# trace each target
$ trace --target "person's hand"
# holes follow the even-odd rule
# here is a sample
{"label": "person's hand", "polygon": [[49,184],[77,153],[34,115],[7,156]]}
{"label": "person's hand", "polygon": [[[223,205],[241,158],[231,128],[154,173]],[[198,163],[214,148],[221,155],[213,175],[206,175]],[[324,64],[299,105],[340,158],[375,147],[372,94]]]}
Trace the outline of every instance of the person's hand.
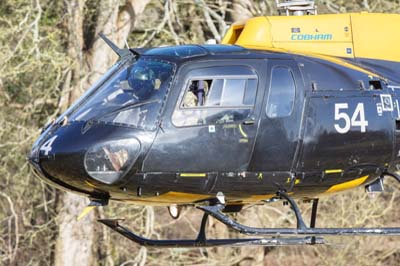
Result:
{"label": "person's hand", "polygon": [[160,79],[156,79],[154,83],[154,89],[157,90],[160,88],[161,84],[161,80]]}

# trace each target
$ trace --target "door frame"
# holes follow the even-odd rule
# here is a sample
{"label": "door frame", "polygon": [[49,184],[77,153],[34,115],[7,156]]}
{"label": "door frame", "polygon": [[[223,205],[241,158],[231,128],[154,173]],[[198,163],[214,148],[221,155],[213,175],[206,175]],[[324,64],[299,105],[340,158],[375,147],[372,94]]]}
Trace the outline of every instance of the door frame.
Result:
{"label": "door frame", "polygon": [[[266,80],[265,75],[260,74],[266,71],[266,61],[263,59],[223,59],[219,60],[201,60],[194,62],[188,62],[180,66],[167,101],[165,110],[161,118],[162,122],[161,129],[158,131],[152,146],[149,151],[143,164],[143,171],[147,172],[156,170],[157,171],[162,169],[156,169],[151,161],[155,159],[157,160],[157,150],[161,151],[162,147],[155,147],[163,143],[158,142],[164,134],[171,134],[180,129],[185,129],[188,133],[196,131],[187,129],[188,128],[205,128],[210,126],[206,125],[187,127],[177,127],[173,124],[172,117],[175,110],[180,104],[184,93],[187,88],[187,83],[190,78],[189,73],[198,69],[217,67],[238,66],[246,66],[255,71],[258,78],[257,90],[257,94],[252,112],[251,113],[255,120],[253,125],[254,129],[253,138],[247,147],[249,151],[247,155],[246,162],[240,167],[238,166],[233,169],[224,169],[227,171],[246,171],[249,165],[254,147],[259,125],[260,114],[262,107],[262,97],[259,96],[264,94]],[[179,164],[171,158],[171,166],[169,170],[176,169],[178,173],[181,168]],[[215,172],[215,169],[202,167],[204,168],[190,169],[183,169],[185,170],[206,172],[210,171]],[[195,151],[188,150],[186,151],[189,155]],[[221,154],[225,151],[221,150]],[[231,161],[229,165],[233,165]],[[242,124],[243,120],[239,122]]]}
{"label": "door frame", "polygon": [[[254,171],[279,172],[294,173],[298,162],[303,140],[303,134],[304,114],[306,103],[305,93],[306,89],[304,79],[298,63],[293,57],[289,59],[285,58],[283,59],[269,59],[266,73],[267,81],[262,103],[260,118],[260,127],[258,131],[255,147],[251,163],[251,170]],[[269,142],[263,138],[263,132],[261,126],[263,126],[263,122],[266,123],[273,121],[277,121],[269,117],[266,112],[269,99],[269,95],[271,87],[272,77],[272,70],[278,66],[282,66],[290,68],[295,82],[296,88],[294,104],[293,110],[289,116],[280,118],[276,118],[281,120],[287,118],[291,119],[298,122],[295,136],[297,143],[294,149],[291,157],[291,161],[288,165],[287,169],[274,169],[269,167],[268,164],[263,163],[259,158],[263,158],[263,150],[267,149],[269,148],[262,144]]]}

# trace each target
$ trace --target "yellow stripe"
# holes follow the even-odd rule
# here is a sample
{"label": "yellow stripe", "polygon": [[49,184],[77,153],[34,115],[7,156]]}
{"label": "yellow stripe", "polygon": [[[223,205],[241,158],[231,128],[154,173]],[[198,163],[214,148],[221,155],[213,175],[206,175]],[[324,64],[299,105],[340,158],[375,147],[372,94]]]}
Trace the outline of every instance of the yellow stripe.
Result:
{"label": "yellow stripe", "polygon": [[84,208],[84,209],[78,217],[77,216],[77,221],[81,220],[84,217],[95,208],[97,207],[95,206],[88,206]]}
{"label": "yellow stripe", "polygon": [[[137,205],[150,206],[168,206],[172,204],[184,204],[193,203],[214,197],[212,195],[188,193],[171,191],[157,196],[137,198],[129,200],[123,200],[121,201],[133,203]],[[276,194],[265,194],[263,195],[255,195],[244,198],[228,198],[226,203],[230,204],[234,203],[239,204],[238,201],[240,201],[245,204],[253,203],[258,201],[263,200],[269,199],[276,196]],[[293,195],[293,192],[289,192],[288,195]]]}
{"label": "yellow stripe", "polygon": [[96,186],[88,181],[86,180],[85,179],[85,183],[89,186],[93,188],[96,188]]}
{"label": "yellow stripe", "polygon": [[239,130],[242,135],[244,138],[248,138],[248,136],[244,131],[241,124],[239,124]]}
{"label": "yellow stripe", "polygon": [[161,206],[167,206],[173,204],[184,204],[193,203],[197,201],[204,200],[210,198],[210,195],[204,194],[199,194],[179,192],[170,191],[170,192],[165,193],[158,196],[148,197],[139,198],[130,200],[125,200],[133,203],[138,205]]}
{"label": "yellow stripe", "polygon": [[349,181],[345,182],[340,184],[334,185],[325,192],[326,193],[331,193],[340,191],[348,189],[354,188],[362,184],[366,181],[369,176],[368,175]]}
{"label": "yellow stripe", "polygon": [[341,169],[328,169],[330,170],[325,170],[325,174],[332,174],[337,173],[341,173],[344,171]]}
{"label": "yellow stripe", "polygon": [[206,177],[206,173],[181,173],[180,176],[183,177]]}

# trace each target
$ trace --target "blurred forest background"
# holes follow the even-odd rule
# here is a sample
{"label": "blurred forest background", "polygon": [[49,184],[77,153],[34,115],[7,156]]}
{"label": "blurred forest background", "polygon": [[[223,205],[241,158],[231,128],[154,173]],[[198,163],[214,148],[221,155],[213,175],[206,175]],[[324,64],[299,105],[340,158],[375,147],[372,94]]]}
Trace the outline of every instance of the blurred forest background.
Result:
{"label": "blurred forest background", "polygon": [[[141,207],[114,203],[99,209],[78,222],[74,221],[88,200],[49,187],[34,177],[26,161],[26,156],[41,127],[50,119],[57,116],[117,60],[115,55],[97,36],[102,31],[122,47],[126,41],[132,47],[154,46],[190,43],[202,43],[211,38],[220,40],[228,26],[234,21],[253,16],[276,14],[275,1],[247,0],[63,0],[0,0],[0,265],[400,265],[400,238],[386,237],[329,238],[330,245],[305,247],[266,248],[260,247],[193,249],[150,249],[142,248],[95,222],[98,217],[126,218],[126,225],[148,237],[157,238],[195,237],[202,213],[193,209],[185,209],[179,220],[172,220],[164,208]],[[369,198],[362,188],[321,199],[318,226],[398,226],[400,215],[398,209],[400,186],[392,182],[386,182],[386,192],[374,198]],[[288,206],[275,205],[249,207],[236,216],[238,220],[250,225],[265,226],[295,226],[295,219]],[[357,11],[400,13],[400,0],[361,0],[353,1],[316,1],[319,13],[337,13]],[[208,236],[220,237],[237,236],[212,219],[208,226]],[[312,205],[303,203],[301,207],[307,218]]]}

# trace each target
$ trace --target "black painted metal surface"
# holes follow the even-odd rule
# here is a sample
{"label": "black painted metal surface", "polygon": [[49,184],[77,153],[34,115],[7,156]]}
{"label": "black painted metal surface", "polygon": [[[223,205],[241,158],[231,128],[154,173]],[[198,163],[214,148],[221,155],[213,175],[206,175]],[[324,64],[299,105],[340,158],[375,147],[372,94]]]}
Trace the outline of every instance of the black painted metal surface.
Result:
{"label": "black painted metal surface", "polygon": [[[151,247],[200,247],[257,245],[270,246],[323,244],[324,240],[316,235],[400,235],[400,228],[315,228],[318,198],[321,193],[350,188],[362,184],[368,184],[384,176],[391,176],[400,181],[399,176],[393,173],[400,170],[400,87],[393,78],[393,71],[386,72],[391,81],[380,78],[386,74],[383,67],[377,75],[350,64],[284,53],[249,50],[234,46],[200,46],[190,45],[142,50],[142,54],[122,53],[120,59],[107,74],[53,123],[46,126],[33,146],[29,159],[39,177],[54,186],[90,197],[94,201],[105,202],[109,200],[156,205],[195,205],[205,212],[197,239],[191,240],[154,240],[138,236],[115,220],[99,220],[104,224],[138,244]],[[279,198],[287,200],[296,214],[298,228],[253,228],[238,223],[221,212],[239,210],[244,204]],[[244,92],[238,106],[207,106],[183,109],[183,97],[191,81],[229,83],[238,90],[255,90],[254,99],[242,104],[248,96]],[[251,235],[272,235],[277,237],[267,238],[206,239],[205,226],[209,215],[240,233]],[[292,197],[314,200],[310,227],[306,226],[298,208]],[[201,118],[194,123],[180,123],[183,115]],[[235,90],[229,98],[234,100]],[[244,89],[237,84],[246,84]]]}
{"label": "black painted metal surface", "polygon": [[[251,196],[258,196],[254,201],[266,199],[280,190],[292,191],[294,197],[313,198],[335,185],[368,176],[364,183],[369,183],[380,177],[384,171],[394,172],[400,168],[400,122],[399,93],[394,83],[387,85],[377,77],[354,67],[315,58],[281,53],[257,51],[221,46],[190,46],[157,50],[150,49],[140,57],[142,61],[170,62],[175,68],[161,103],[157,103],[157,110],[143,106],[142,112],[154,113],[154,127],[148,128],[135,127],[123,124],[105,122],[101,119],[78,120],[68,121],[71,114],[78,113],[87,100],[97,93],[98,88],[105,86],[110,78],[128,63],[134,65],[135,60],[126,55],[104,77],[64,114],[46,128],[33,147],[30,159],[42,178],[70,190],[86,194],[92,197],[101,196],[113,200],[147,203],[146,198],[154,204],[166,204],[171,203],[162,196],[172,192],[188,195],[187,199],[179,200],[178,204],[193,204],[214,199],[217,192],[223,192],[228,202],[252,201]],[[180,127],[174,124],[172,117],[176,111],[189,80],[214,77],[236,78],[242,75],[257,79],[257,95],[250,113],[236,121]],[[122,169],[120,176],[110,179],[110,184],[95,179],[86,171],[84,161],[87,153],[94,145],[133,138],[140,144],[132,164]],[[280,117],[267,115],[271,76],[276,67],[288,67],[297,87],[291,115]],[[338,118],[335,109],[338,104],[348,106],[338,112],[346,112],[350,120],[357,121],[344,133],[339,133],[335,126],[344,127],[347,119]],[[365,130],[357,124],[362,118],[354,111],[363,104],[365,120],[369,122]],[[189,195],[202,195],[193,201]],[[383,102],[390,99],[388,105]]]}

